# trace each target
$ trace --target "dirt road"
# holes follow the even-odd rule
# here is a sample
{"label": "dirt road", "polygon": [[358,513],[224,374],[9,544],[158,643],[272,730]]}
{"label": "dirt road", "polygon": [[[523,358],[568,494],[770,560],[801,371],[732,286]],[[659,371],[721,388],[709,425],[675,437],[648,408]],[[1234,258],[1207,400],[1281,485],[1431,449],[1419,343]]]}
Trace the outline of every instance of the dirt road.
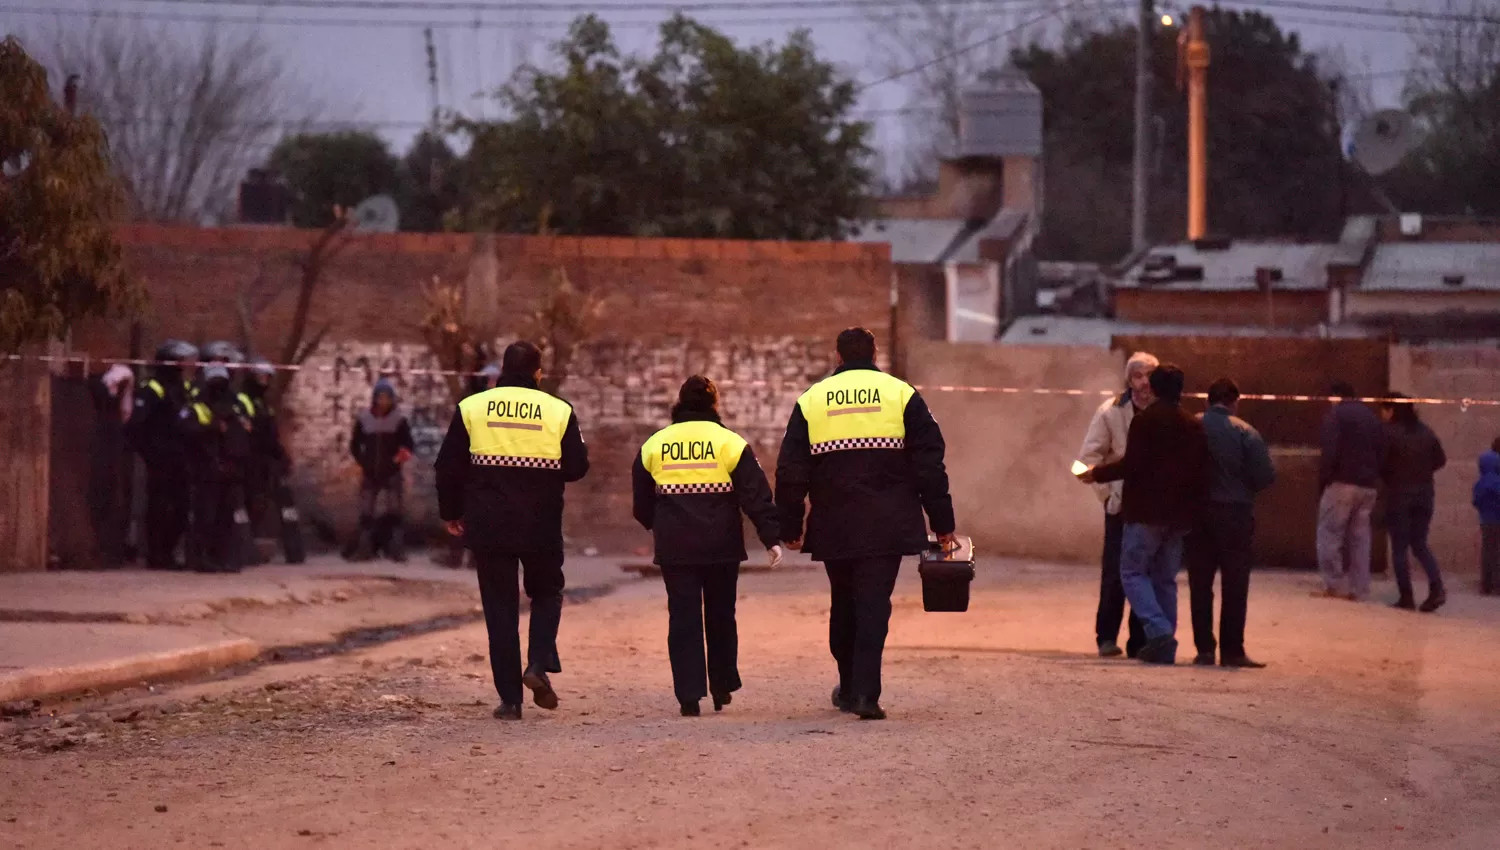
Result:
{"label": "dirt road", "polygon": [[[678,718],[665,657],[666,610],[660,583],[644,582],[564,612],[560,711],[529,709],[522,724],[495,722],[481,625],[420,637],[349,655],[261,669],[233,680],[177,686],[157,695],[97,701],[60,720],[0,722],[0,848],[234,848],[1099,847],[1498,847],[1500,822],[1500,602],[1464,596],[1435,618],[1307,597],[1306,577],[1256,576],[1249,646],[1271,669],[1155,668],[1093,657],[1091,630],[1096,579],[1085,570],[1007,565],[988,572],[967,615],[924,615],[913,575],[903,576],[886,665],[888,722],[862,723],[831,709],[823,577],[807,572],[742,578],[741,635],[745,689],[723,714]],[[1190,653],[1184,588],[1183,654]]]}

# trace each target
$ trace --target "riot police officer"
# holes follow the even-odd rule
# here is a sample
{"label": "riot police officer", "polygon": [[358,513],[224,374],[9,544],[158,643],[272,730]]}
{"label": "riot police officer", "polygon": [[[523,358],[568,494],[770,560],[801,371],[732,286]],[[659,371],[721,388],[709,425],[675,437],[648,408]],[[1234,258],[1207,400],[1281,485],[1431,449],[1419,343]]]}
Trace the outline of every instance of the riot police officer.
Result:
{"label": "riot police officer", "polygon": [[[589,469],[588,453],[571,405],[539,389],[542,355],[534,344],[517,341],[505,351],[497,386],[460,401],[435,463],[440,516],[451,534],[463,537],[475,560],[488,633],[492,672],[501,703],[493,715],[501,719],[521,719],[522,686],[532,690],[535,704],[553,710],[559,703],[548,674],[561,672],[556,642],[564,588],[562,519],[565,484],[582,479]],[[525,590],[531,601],[528,664],[523,674],[518,630],[519,604],[517,569],[523,570]]]}
{"label": "riot police officer", "polygon": [[251,514],[252,526],[261,524],[256,518],[274,506],[281,534],[283,553],[288,564],[298,564],[305,561],[305,550],[301,535],[300,522],[292,492],[287,480],[291,470],[291,460],[281,439],[276,413],[269,398],[271,384],[275,377],[275,369],[264,357],[250,359],[250,365],[237,398],[241,406],[250,414],[252,425],[249,460],[246,467],[245,484],[246,502]]}
{"label": "riot police officer", "polygon": [[179,414],[180,426],[190,445],[189,457],[192,465],[193,526],[188,549],[190,566],[198,572],[238,572],[243,566],[252,543],[244,496],[244,475],[250,452],[251,418],[231,389],[230,371],[224,364],[215,362],[203,367],[200,394]]}
{"label": "riot police officer", "polygon": [[185,376],[195,368],[198,352],[194,346],[179,340],[168,340],[156,349],[152,375],[135,395],[133,411],[127,425],[127,437],[143,461],[146,472],[145,542],[147,566],[153,569],[182,569],[174,552],[188,527],[190,508],[190,476],[186,446],[178,424],[180,413],[192,399],[192,387]]}
{"label": "riot police officer", "polygon": [[[776,496],[782,539],[790,549],[801,549],[825,564],[831,588],[830,647],[838,666],[839,685],[832,694],[835,707],[865,719],[885,719],[880,703],[882,658],[892,607],[890,602],[903,556],[918,554],[927,547],[926,523],[948,549],[955,545],[955,522],[944,462],[945,444],[940,430],[921,396],[910,385],[877,369],[875,337],[865,328],[849,328],[838,335],[836,346],[840,363],[835,373],[803,393],[790,417],[777,465]],[[804,503],[812,499],[804,536]]]}
{"label": "riot police officer", "polygon": [[668,649],[675,691],[683,716],[699,716],[701,698],[711,695],[715,712],[731,702],[731,694],[742,687],[737,667],[736,585],[740,563],[747,557],[740,511],[750,517],[774,567],[781,562],[776,512],[767,481],[752,448],[743,438],[723,426],[718,413],[719,390],[704,376],[692,376],[683,384],[671,413],[672,424],[649,438],[635,459],[632,471],[634,517],[654,536],[656,565],[660,565],[668,597],[669,621]]}

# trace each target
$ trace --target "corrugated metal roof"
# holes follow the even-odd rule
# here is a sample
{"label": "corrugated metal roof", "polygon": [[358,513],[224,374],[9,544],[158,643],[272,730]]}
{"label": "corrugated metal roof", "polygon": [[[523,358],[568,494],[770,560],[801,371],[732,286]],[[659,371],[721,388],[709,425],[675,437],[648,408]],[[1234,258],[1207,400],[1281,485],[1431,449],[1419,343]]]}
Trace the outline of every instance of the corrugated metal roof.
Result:
{"label": "corrugated metal roof", "polygon": [[[1500,243],[1391,243],[1378,246],[1360,287],[1362,291],[1417,292],[1500,291]],[[1461,286],[1444,284],[1443,277],[1461,274],[1464,279]]]}
{"label": "corrugated metal roof", "polygon": [[1154,256],[1171,255],[1179,267],[1203,267],[1203,280],[1147,284],[1148,288],[1217,291],[1255,290],[1255,269],[1261,267],[1281,268],[1284,279],[1275,285],[1279,290],[1315,290],[1327,288],[1327,265],[1347,253],[1339,243],[1301,243],[1235,242],[1224,250],[1200,251],[1191,243],[1157,247],[1148,252],[1146,260],[1133,266],[1117,284],[1124,289],[1140,287],[1139,279],[1144,263]]}
{"label": "corrugated metal roof", "polygon": [[1108,348],[1116,335],[1149,336],[1273,337],[1307,338],[1359,338],[1373,336],[1372,332],[1358,327],[1340,326],[1302,330],[1280,329],[1269,331],[1262,327],[1158,324],[1126,322],[1103,318],[1087,318],[1056,316],[1028,316],[1015,320],[1000,339],[1002,344],[1047,345],[1066,345]]}
{"label": "corrugated metal roof", "polygon": [[[877,219],[860,225],[859,231],[849,237],[852,242],[890,243],[893,263],[931,263],[938,262],[979,263],[979,241],[986,239],[1012,239],[1029,218],[1023,210],[1002,209],[981,228],[971,231],[968,223],[960,219]],[[966,233],[967,237],[958,245],[953,243]],[[945,257],[951,245],[954,250]]]}

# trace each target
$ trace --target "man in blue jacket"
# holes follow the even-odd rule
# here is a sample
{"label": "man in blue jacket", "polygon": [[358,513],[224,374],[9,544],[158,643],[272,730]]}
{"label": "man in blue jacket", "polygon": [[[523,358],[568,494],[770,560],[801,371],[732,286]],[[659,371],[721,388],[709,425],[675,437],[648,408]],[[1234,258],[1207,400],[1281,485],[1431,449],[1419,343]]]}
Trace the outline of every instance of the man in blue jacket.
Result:
{"label": "man in blue jacket", "polygon": [[[1224,667],[1259,668],[1266,666],[1247,657],[1244,638],[1252,558],[1255,496],[1273,483],[1275,476],[1267,444],[1253,427],[1236,416],[1240,392],[1234,381],[1222,377],[1208,388],[1208,410],[1200,417],[1211,459],[1208,503],[1200,514],[1188,544],[1190,596],[1194,639],[1197,651],[1196,664],[1211,666],[1217,661]],[[1223,595],[1220,622],[1220,642],[1216,642],[1213,628],[1214,576],[1220,574]]]}

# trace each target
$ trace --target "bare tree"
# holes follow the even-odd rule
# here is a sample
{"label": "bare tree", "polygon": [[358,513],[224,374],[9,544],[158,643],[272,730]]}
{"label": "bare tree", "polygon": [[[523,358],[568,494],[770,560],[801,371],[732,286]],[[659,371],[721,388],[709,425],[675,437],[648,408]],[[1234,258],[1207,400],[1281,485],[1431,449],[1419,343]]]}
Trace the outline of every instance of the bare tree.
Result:
{"label": "bare tree", "polygon": [[532,340],[543,351],[544,361],[542,390],[556,394],[568,379],[574,352],[593,334],[606,307],[606,300],[591,292],[580,290],[572,284],[565,268],[557,266],[552,273],[548,289],[539,300],[533,313],[524,325],[523,337]]}
{"label": "bare tree", "polygon": [[977,81],[984,71],[1004,66],[1011,51],[1032,39],[1082,20],[1096,21],[1104,4],[1095,0],[1001,0],[981,5],[969,0],[911,0],[906,5],[877,7],[868,11],[870,37],[878,49],[871,52],[881,57],[871,69],[880,78],[898,75],[907,82],[906,119],[902,124],[908,141],[894,164],[899,171],[894,184],[903,189],[925,189],[935,182],[937,163],[954,149],[959,132],[961,90]]}
{"label": "bare tree", "polygon": [[230,35],[210,27],[191,37],[181,29],[154,29],[112,21],[83,27],[59,25],[54,37],[40,51],[58,80],[77,74],[82,80],[80,107],[95,116],[105,130],[114,165],[127,188],[134,216],[144,220],[193,222],[222,217],[232,209],[235,188],[247,169],[261,160],[276,132],[289,82],[282,66],[258,33]]}
{"label": "bare tree", "polygon": [[[254,278],[239,288],[236,304],[243,350],[255,350],[255,320],[283,294],[295,287],[296,297],[292,320],[280,345],[277,363],[301,366],[318,347],[333,325],[327,321],[309,334],[308,328],[316,295],[328,267],[348,244],[352,223],[345,210],[336,207],[334,221],[315,237],[312,245],[287,268],[277,268],[263,263]],[[272,404],[279,406],[296,374],[294,370],[279,370],[270,392]]]}

